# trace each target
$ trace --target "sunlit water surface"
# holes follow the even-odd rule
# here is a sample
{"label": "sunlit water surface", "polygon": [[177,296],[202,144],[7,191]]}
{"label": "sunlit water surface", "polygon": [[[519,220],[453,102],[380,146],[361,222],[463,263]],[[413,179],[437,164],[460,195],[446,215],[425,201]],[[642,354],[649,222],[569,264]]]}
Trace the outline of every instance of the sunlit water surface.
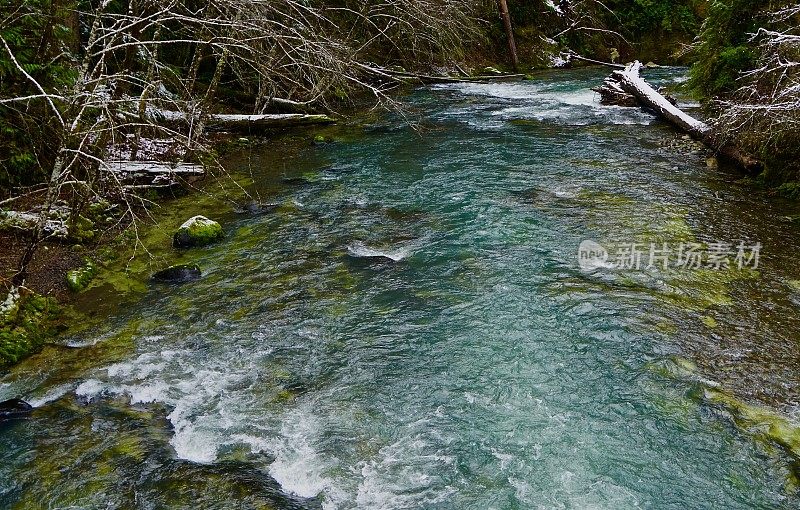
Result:
{"label": "sunlit water surface", "polygon": [[[222,244],[181,255],[204,268],[202,280],[180,286],[155,285],[117,310],[105,323],[68,340],[84,348],[49,348],[0,379],[0,399],[23,395],[39,407],[31,419],[0,426],[0,508],[456,508],[796,508],[798,501],[791,488],[791,464],[785,455],[737,430],[724,412],[704,402],[703,389],[719,385],[746,401],[794,415],[797,374],[796,264],[797,228],[781,218],[787,210],[736,181],[736,173],[707,168],[702,150],[639,110],[600,106],[592,90],[605,70],[561,72],[521,83],[444,85],[411,93],[404,116],[388,115],[365,126],[332,130],[337,142],[315,146],[286,139],[243,148],[227,158],[231,171],[252,174],[250,192],[281,207],[261,214],[235,214],[228,205],[210,211],[183,201],[181,216],[202,213],[220,220],[229,235]],[[760,271],[735,275],[652,270],[580,272],[576,248],[584,238],[607,242],[711,240],[762,242]],[[675,82],[676,70],[651,75],[660,84]],[[88,301],[107,295],[96,289]]]}

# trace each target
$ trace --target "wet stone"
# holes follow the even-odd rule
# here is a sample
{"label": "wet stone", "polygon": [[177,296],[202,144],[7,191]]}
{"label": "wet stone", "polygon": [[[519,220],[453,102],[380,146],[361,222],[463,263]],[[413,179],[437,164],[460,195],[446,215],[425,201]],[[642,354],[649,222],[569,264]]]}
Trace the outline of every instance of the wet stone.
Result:
{"label": "wet stone", "polygon": [[196,265],[184,264],[180,265],[171,266],[163,270],[156,272],[152,277],[153,281],[161,283],[183,283],[193,281],[199,279],[202,273],[200,268]]}
{"label": "wet stone", "polygon": [[0,421],[1,421],[25,417],[32,412],[33,408],[29,403],[17,398],[0,402]]}

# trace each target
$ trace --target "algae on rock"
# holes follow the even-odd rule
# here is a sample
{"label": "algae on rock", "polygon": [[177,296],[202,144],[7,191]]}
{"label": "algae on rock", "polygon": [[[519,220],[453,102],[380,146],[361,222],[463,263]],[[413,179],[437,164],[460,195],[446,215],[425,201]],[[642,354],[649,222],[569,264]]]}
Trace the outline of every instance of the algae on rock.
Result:
{"label": "algae on rock", "polygon": [[181,225],[177,232],[173,235],[173,246],[180,248],[184,248],[202,246],[208,245],[220,240],[224,237],[224,232],[220,224],[203,216],[198,215],[191,218]]}
{"label": "algae on rock", "polygon": [[89,260],[87,260],[84,266],[80,268],[68,271],[66,275],[66,282],[69,289],[73,292],[80,292],[86,288],[97,273],[97,269],[93,262]]}

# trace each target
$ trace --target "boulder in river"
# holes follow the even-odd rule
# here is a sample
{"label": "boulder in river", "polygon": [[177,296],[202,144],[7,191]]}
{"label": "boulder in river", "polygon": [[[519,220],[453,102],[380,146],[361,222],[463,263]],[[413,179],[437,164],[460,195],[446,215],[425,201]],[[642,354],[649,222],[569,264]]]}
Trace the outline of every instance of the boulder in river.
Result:
{"label": "boulder in river", "polygon": [[28,415],[32,412],[33,408],[29,403],[17,398],[0,402],[0,421],[24,417]]}
{"label": "boulder in river", "polygon": [[168,267],[153,274],[152,279],[157,282],[164,283],[183,283],[199,279],[202,273],[200,268],[196,265],[190,264],[182,264]]}
{"label": "boulder in river", "polygon": [[173,246],[177,248],[185,248],[208,245],[221,240],[224,236],[224,232],[220,224],[203,216],[197,215],[184,222],[173,237]]}

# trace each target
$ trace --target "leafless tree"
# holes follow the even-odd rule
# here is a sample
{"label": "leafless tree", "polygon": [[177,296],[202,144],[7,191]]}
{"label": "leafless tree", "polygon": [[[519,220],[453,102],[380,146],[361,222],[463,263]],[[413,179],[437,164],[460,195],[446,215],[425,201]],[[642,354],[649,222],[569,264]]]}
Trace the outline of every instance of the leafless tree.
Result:
{"label": "leafless tree", "polygon": [[766,154],[778,154],[786,161],[797,160],[800,155],[800,79],[800,3],[781,7],[766,15],[766,26],[750,36],[750,41],[758,49],[758,59],[755,68],[742,74],[739,79],[741,86],[731,98],[717,103],[722,112],[716,123],[717,128],[727,136],[739,138],[756,147]]}
{"label": "leafless tree", "polygon": [[[205,124],[222,84],[250,93],[255,114],[272,107],[330,109],[330,99],[346,97],[351,90],[361,87],[381,99],[390,82],[385,66],[392,58],[433,62],[437,57],[458,53],[472,30],[472,2],[468,0],[336,0],[221,0],[211,3],[192,0],[128,0],[124,3],[101,0],[80,3],[85,8],[75,16],[83,30],[81,43],[75,48],[64,47],[61,58],[75,66],[75,83],[62,89],[48,89],[19,63],[10,44],[0,37],[0,50],[5,52],[34,93],[10,97],[0,96],[0,105],[21,108],[36,102],[46,105],[48,120],[57,123],[54,161],[48,171],[49,178],[28,248],[20,259],[15,285],[23,284],[29,264],[39,244],[55,233],[51,225],[54,208],[66,202],[70,210],[65,227],[69,231],[87,203],[96,198],[114,196],[124,207],[127,220],[137,220],[146,201],[122,183],[118,169],[109,163],[109,150],[129,145],[128,157],[137,157],[143,138],[169,138],[180,147],[179,154],[190,155],[204,150]],[[169,120],[182,119],[181,127]]]}

